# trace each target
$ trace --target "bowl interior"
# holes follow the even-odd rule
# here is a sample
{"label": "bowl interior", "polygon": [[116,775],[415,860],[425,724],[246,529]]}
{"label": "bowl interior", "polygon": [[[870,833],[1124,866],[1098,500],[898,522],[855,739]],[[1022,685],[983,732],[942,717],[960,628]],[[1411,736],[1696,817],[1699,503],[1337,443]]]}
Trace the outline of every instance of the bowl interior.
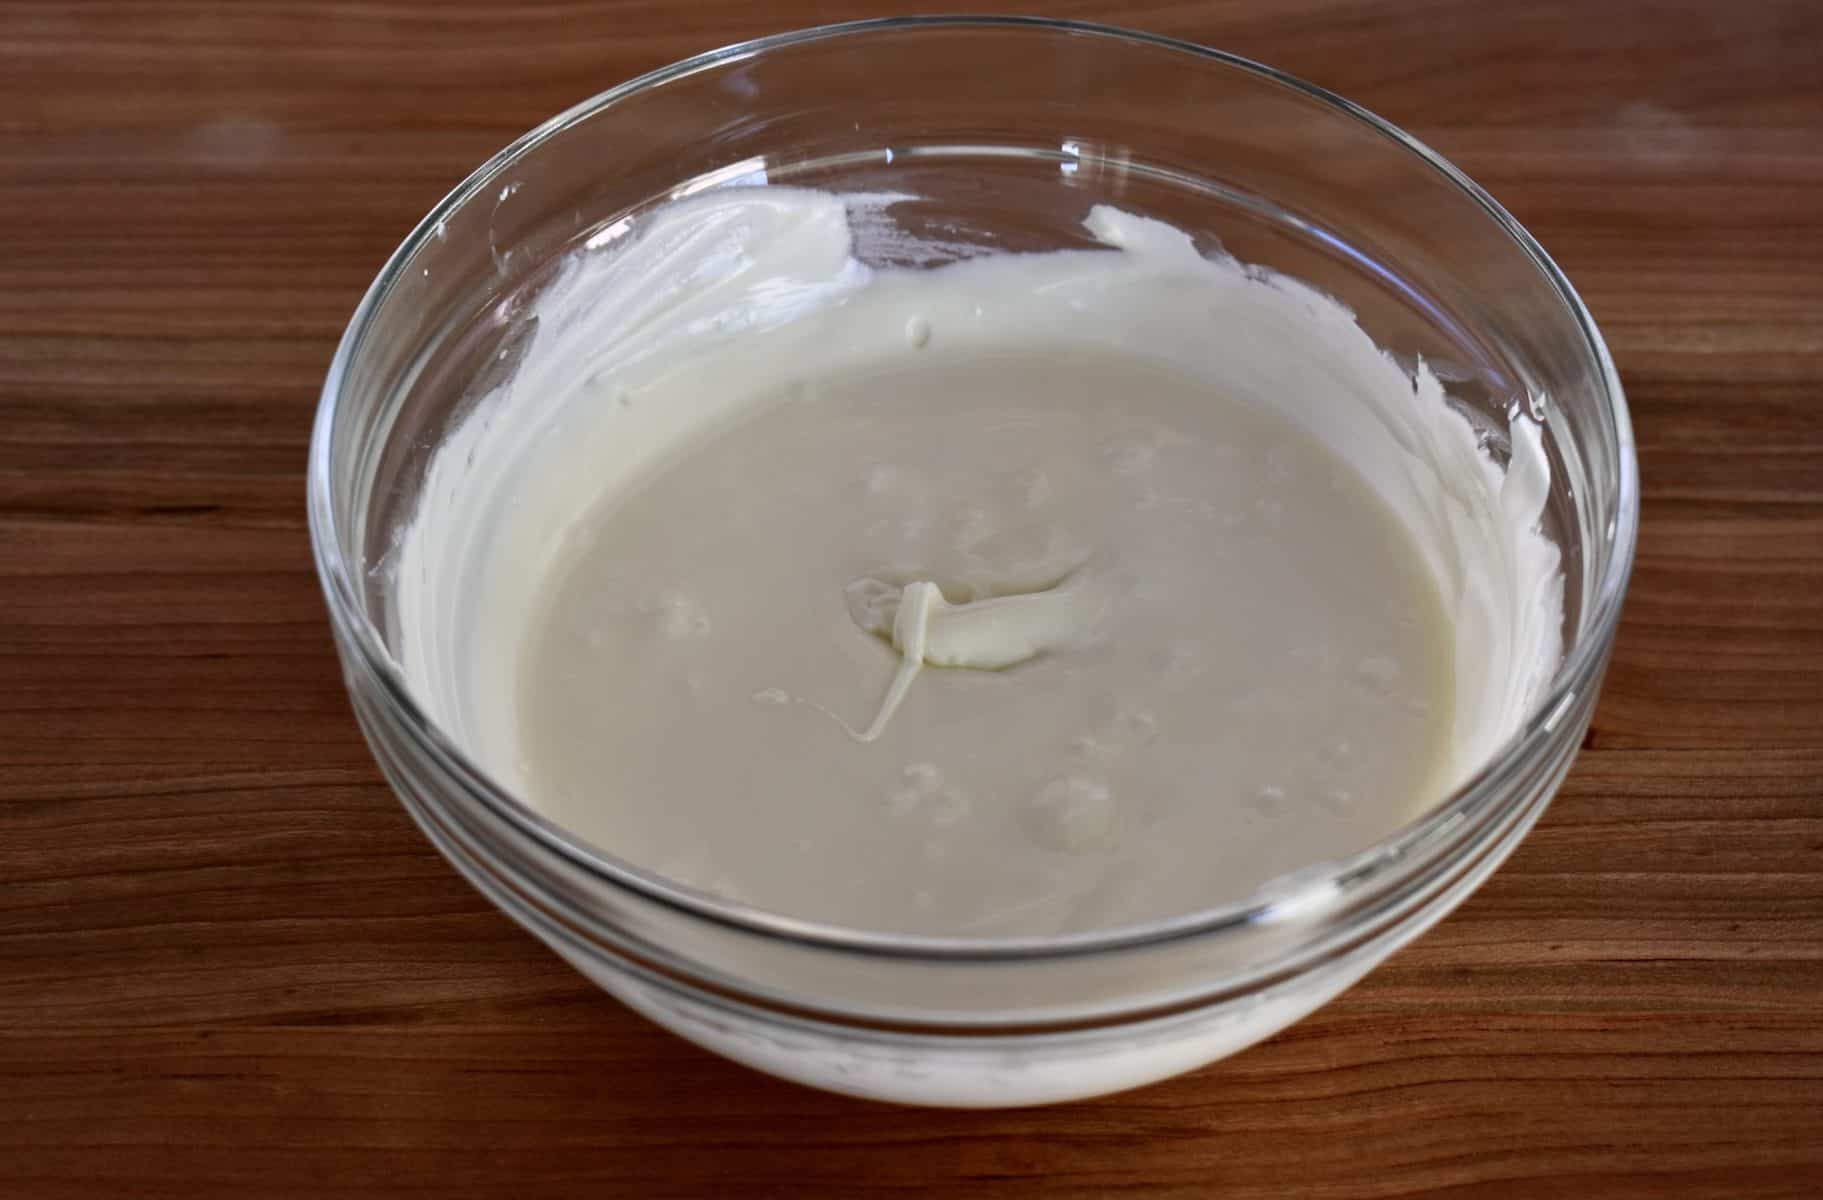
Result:
{"label": "bowl interior", "polygon": [[527,135],[463,183],[400,248],[356,317],[328,385],[312,489],[320,560],[380,671],[399,632],[390,589],[398,531],[413,514],[428,462],[448,431],[511,372],[529,331],[531,303],[566,252],[620,238],[644,210],[706,189],[774,184],[899,195],[892,224],[857,230],[856,256],[871,264],[927,268],[977,254],[1093,247],[1081,223],[1092,206],[1105,203],[1185,229],[1202,248],[1295,277],[1346,304],[1375,341],[1405,362],[1427,361],[1498,459],[1505,453],[1509,418],[1522,405],[1543,418],[1553,480],[1545,530],[1563,551],[1565,680],[1608,638],[1630,556],[1634,510],[1630,430],[1610,364],[1586,313],[1548,259],[1485,195],[1416,143],[1342,101],[1243,61],[1152,38],[1052,23],[911,21],[812,31],[704,56],[608,92]]}

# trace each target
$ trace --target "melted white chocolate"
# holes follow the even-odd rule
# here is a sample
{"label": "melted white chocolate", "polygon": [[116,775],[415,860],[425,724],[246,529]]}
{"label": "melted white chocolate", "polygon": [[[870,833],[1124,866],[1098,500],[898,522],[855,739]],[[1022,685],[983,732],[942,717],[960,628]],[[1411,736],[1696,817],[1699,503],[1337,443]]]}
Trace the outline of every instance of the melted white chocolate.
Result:
{"label": "melted white chocolate", "polygon": [[915,581],[901,588],[872,579],[862,579],[847,587],[850,614],[860,629],[888,637],[903,659],[873,724],[864,732],[849,731],[858,741],[871,742],[879,737],[924,664],[955,668],[997,670],[1015,666],[1066,644],[1094,622],[1103,605],[1094,586],[1079,578],[1031,593],[999,595],[952,605],[933,581]]}
{"label": "melted white chocolate", "polygon": [[794,916],[883,930],[1000,935],[1106,928],[1237,900],[1274,875],[1364,848],[1434,803],[1516,729],[1557,662],[1562,587],[1555,548],[1537,530],[1549,478],[1535,425],[1515,420],[1513,468],[1495,466],[1427,370],[1409,377],[1335,303],[1288,280],[1201,255],[1175,229],[1099,207],[1087,224],[1110,250],[983,258],[927,271],[869,270],[850,258],[849,208],[863,203],[877,222],[886,200],[743,187],[661,209],[621,242],[575,255],[536,302],[538,325],[510,382],[486,399],[438,451],[399,554],[395,635],[409,680],[427,710],[504,784],[587,841],[692,886]]}

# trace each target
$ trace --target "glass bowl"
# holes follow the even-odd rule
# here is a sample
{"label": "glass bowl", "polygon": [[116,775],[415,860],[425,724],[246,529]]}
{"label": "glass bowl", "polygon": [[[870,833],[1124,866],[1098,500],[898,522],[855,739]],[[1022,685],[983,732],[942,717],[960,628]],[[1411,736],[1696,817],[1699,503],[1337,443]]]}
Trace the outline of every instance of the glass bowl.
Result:
{"label": "glass bowl", "polygon": [[[1588,311],[1538,244],[1484,192],[1423,145],[1349,102],[1250,61],[1167,39],[1074,23],[1012,19],[913,19],[848,24],[777,36],[705,54],[616,87],[543,124],[488,161],[430,213],[390,258],[353,316],[325,383],[309,456],[308,502],[313,545],[354,710],[384,772],[428,838],[482,893],[602,987],[654,1021],[724,1056],[815,1087],[900,1102],[964,1106],[1026,1105],[1108,1093],[1182,1072],[1248,1046],[1312,1012],[1460,903],[1511,851],[1544,810],[1583,738],[1610,650],[1635,544],[1639,482],[1620,382]],[[1429,361],[1498,459],[1519,405],[1542,419],[1553,478],[1545,528],[1563,552],[1565,655],[1551,685],[1520,731],[1456,793],[1367,851],[1279,878],[1242,903],[1139,927],[1051,938],[983,939],[896,936],[797,920],[699,894],[572,837],[491,781],[427,715],[402,682],[388,558],[440,440],[508,371],[528,305],[564,255],[668,200],[716,188],[768,183],[905,194],[894,237],[858,241],[863,261],[923,268],[972,254],[1089,246],[1082,217],[1099,202],[1175,224],[1203,245],[1296,277],[1346,303],[1375,341],[1405,361]]]}

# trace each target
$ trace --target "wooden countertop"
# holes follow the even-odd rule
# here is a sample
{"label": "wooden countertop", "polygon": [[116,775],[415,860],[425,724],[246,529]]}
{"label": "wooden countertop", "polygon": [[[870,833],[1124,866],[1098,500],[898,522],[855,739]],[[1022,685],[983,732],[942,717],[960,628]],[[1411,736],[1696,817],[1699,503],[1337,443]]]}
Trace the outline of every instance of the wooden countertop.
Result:
{"label": "wooden countertop", "polygon": [[1196,39],[1269,62],[1344,93],[1418,134],[1491,189],[1557,255],[1604,327],[1631,395],[1645,484],[1643,533],[1624,627],[1593,733],[1552,810],[1507,866],[1459,912],[1331,1007],[1268,1043],[1188,1077],[1104,1102],[999,1114],[917,1112],[847,1101],[760,1078],[662,1034],[597,993],[474,894],[419,836],[378,777],[346,705],[310,561],[302,507],[304,451],[318,387],[343,322],[384,257],[420,214],[482,158],[546,115],[648,67],[748,35],[878,10],[877,4],[686,2],[13,3],[0,8],[0,1194],[9,1197],[477,1194],[642,1196],[977,1195],[1811,1197],[1823,1189],[1823,5],[1795,2],[1050,3],[1048,10]]}

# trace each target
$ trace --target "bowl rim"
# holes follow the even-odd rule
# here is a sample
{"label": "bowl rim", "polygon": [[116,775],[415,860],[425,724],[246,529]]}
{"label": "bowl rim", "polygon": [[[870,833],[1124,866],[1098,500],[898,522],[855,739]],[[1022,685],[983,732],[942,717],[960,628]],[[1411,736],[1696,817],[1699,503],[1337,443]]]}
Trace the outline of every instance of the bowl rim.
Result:
{"label": "bowl rim", "polygon": [[[597,94],[548,119],[498,151],[440,200],[391,254],[355,309],[335,352],[322,387],[309,449],[307,488],[308,525],[315,563],[339,644],[378,689],[392,715],[459,787],[496,817],[597,881],[728,929],[817,949],[892,958],[1000,962],[1090,955],[1138,949],[1312,914],[1374,881],[1384,881],[1409,857],[1493,803],[1543,750],[1560,718],[1601,674],[1616,630],[1637,543],[1640,485],[1633,432],[1622,385],[1608,349],[1580,295],[1540,244],[1488,193],[1434,150],[1386,120],[1335,93],[1253,60],[1184,40],[1100,23],[1034,17],[961,15],[880,18],[815,26],[734,43],[657,68]],[[1413,155],[1466,197],[1517,245],[1569,309],[1599,374],[1616,445],[1615,508],[1607,537],[1612,546],[1574,643],[1521,727],[1444,800],[1360,852],[1294,869],[1262,884],[1246,899],[1159,920],[1067,935],[979,938],[891,933],[798,918],[721,899],[680,885],[578,839],[493,782],[423,711],[360,600],[361,591],[337,534],[331,453],[340,393],[379,309],[405,274],[410,259],[451,213],[490,187],[520,158],[585,119],[643,91],[776,50],[874,35],[933,30],[1063,34],[1176,53],[1292,90],[1360,124]]]}

